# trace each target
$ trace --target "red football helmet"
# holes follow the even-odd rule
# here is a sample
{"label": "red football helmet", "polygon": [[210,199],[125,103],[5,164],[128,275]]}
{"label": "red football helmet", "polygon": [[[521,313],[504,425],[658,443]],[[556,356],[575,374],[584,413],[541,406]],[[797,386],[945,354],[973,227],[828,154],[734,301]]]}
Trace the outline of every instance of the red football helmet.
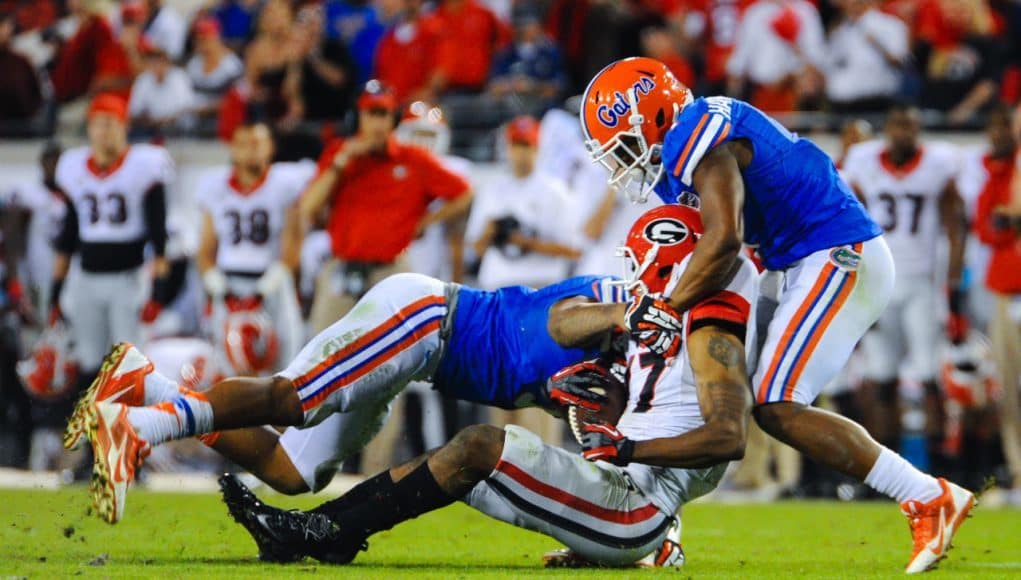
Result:
{"label": "red football helmet", "polygon": [[69,330],[64,322],[59,322],[44,331],[35,345],[29,358],[17,363],[16,370],[26,391],[32,397],[41,400],[56,400],[66,395],[74,388],[78,374],[78,366],[71,356],[71,338]]}
{"label": "red football helmet", "polygon": [[634,57],[616,61],[607,66],[592,79],[583,96],[580,118],[588,149],[594,160],[606,166],[610,173],[609,184],[616,189],[627,192],[633,201],[645,202],[663,173],[661,150],[665,136],[682,109],[694,100],[691,91],[679,81],[661,61],[644,57]]}
{"label": "red football helmet", "polygon": [[201,338],[189,337],[166,337],[149,341],[145,344],[144,351],[158,372],[190,390],[204,391],[223,379],[224,364],[213,344]]}
{"label": "red football helmet", "polygon": [[278,360],[279,348],[279,341],[269,316],[262,308],[261,302],[245,301],[228,301],[228,312],[224,325],[224,350],[229,363],[238,375],[259,375],[272,371]]}
{"label": "red football helmet", "polygon": [[624,288],[632,293],[662,295],[679,277],[680,271],[678,267],[683,260],[694,251],[695,246],[703,231],[702,223],[699,211],[691,207],[678,205],[663,205],[648,211],[638,218],[629,231],[624,245],[618,249],[618,254],[625,258]]}
{"label": "red football helmet", "polygon": [[970,330],[962,344],[947,343],[940,354],[941,364],[941,380],[949,400],[955,402],[965,408],[983,407],[998,398],[1000,387],[996,374],[989,340],[977,330]]}
{"label": "red football helmet", "polygon": [[395,137],[401,142],[420,146],[439,156],[447,155],[451,137],[449,128],[442,110],[438,107],[430,105],[422,101],[415,101],[408,106],[402,119],[395,130]]}

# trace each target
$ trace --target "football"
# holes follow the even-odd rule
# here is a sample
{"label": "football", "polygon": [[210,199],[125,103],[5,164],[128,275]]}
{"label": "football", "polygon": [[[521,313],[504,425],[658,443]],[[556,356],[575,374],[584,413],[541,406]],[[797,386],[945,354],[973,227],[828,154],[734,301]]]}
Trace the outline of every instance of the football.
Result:
{"label": "football", "polygon": [[623,414],[628,400],[628,393],[626,385],[613,381],[605,384],[605,387],[591,387],[590,391],[606,396],[608,400],[599,411],[593,411],[574,405],[570,406],[567,413],[567,419],[573,436],[581,445],[583,436],[582,426],[587,423],[607,423],[615,425]]}

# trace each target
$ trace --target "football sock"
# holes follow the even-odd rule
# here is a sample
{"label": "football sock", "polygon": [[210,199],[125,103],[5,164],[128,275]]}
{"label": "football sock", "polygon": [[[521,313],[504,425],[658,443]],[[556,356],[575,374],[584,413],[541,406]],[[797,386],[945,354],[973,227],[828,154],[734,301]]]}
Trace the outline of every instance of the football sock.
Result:
{"label": "football sock", "polygon": [[937,480],[931,476],[920,471],[899,455],[884,447],[878,459],[865,479],[865,483],[877,491],[886,495],[901,503],[910,500],[916,500],[923,503],[928,503],[942,494],[942,489]]}
{"label": "football sock", "polygon": [[372,477],[365,480],[340,497],[325,503],[311,510],[312,512],[323,513],[333,518],[342,512],[361,503],[371,501],[374,496],[379,496],[380,501],[388,501],[391,496],[394,485],[388,469]]}
{"label": "football sock", "polygon": [[212,431],[213,425],[213,409],[205,395],[197,392],[181,389],[180,393],[171,400],[145,407],[132,407],[128,409],[128,420],[134,427],[141,438],[153,445],[168,441],[200,435]]}
{"label": "football sock", "polygon": [[146,375],[144,379],[144,399],[142,404],[146,406],[154,405],[163,402],[172,400],[181,394],[177,383],[159,373],[154,371]]}
{"label": "football sock", "polygon": [[346,533],[359,534],[366,537],[378,532],[390,529],[397,524],[434,510],[447,506],[457,500],[445,492],[436,481],[428,466],[427,461],[395,484],[387,472],[379,475],[363,483],[368,485],[369,489],[357,491],[368,495],[367,499],[356,503],[352,500],[347,502],[347,507],[339,510],[329,509],[329,504],[322,506],[316,510],[327,514]]}

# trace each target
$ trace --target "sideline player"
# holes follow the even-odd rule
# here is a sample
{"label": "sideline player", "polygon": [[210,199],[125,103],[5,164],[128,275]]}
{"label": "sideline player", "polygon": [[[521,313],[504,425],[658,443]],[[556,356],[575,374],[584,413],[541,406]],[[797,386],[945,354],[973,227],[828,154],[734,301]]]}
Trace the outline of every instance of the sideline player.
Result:
{"label": "sideline player", "polygon": [[[203,181],[198,187],[198,202],[203,211],[201,240],[197,260],[205,290],[212,300],[212,329],[218,348],[225,349],[224,324],[233,303],[254,298],[261,302],[272,321],[280,342],[279,361],[289,361],[296,355],[303,343],[302,323],[293,274],[298,265],[302,240],[302,226],[296,202],[315,167],[291,163],[271,163],[274,149],[272,134],[266,124],[254,123],[237,127],[231,139],[231,167],[220,170]],[[245,369],[234,369],[240,374]]]}
{"label": "sideline player", "polygon": [[[943,442],[942,394],[937,382],[940,320],[939,289],[943,281],[950,290],[948,335],[953,342],[961,342],[966,334],[961,279],[963,268],[967,220],[963,201],[955,185],[959,165],[957,149],[947,143],[919,141],[920,112],[911,106],[895,106],[889,110],[885,126],[886,139],[862,143],[851,148],[843,164],[842,175],[861,198],[875,221],[882,227],[896,266],[896,279],[889,305],[863,340],[866,368],[865,378],[877,386],[879,411],[873,423],[881,430],[872,432],[882,444],[895,449],[900,441],[900,416],[897,403],[900,366],[906,361],[905,379],[918,382],[925,390],[930,457],[937,458]],[[937,273],[937,264],[944,251],[941,243],[944,236],[948,245],[948,269],[945,279]]]}
{"label": "sideline player", "polygon": [[[830,158],[810,141],[798,137],[747,103],[726,97],[695,98],[661,62],[647,58],[629,58],[612,63],[595,76],[587,87],[580,117],[593,158],[611,170],[610,183],[641,201],[655,191],[665,202],[700,205],[706,231],[668,303],[680,313],[719,291],[737,265],[743,241],[756,247],[765,267],[763,287],[777,283],[778,296],[766,297],[774,308],[751,382],[756,399],[755,418],[764,431],[823,464],[858,479],[898,501],[909,522],[914,544],[906,572],[920,572],[935,566],[948,549],[953,536],[974,504],[974,494],[949,482],[924,474],[892,451],[876,443],[861,426],[845,418],[810,406],[821,390],[841,370],[859,339],[879,316],[893,289],[893,261],[879,229],[839,175]],[[636,305],[623,323],[629,328],[649,313],[647,306]]]}
{"label": "sideline player", "polygon": [[[166,195],[175,173],[172,159],[164,148],[146,144],[129,145],[127,141],[127,103],[118,95],[102,94],[92,99],[87,116],[88,146],[71,149],[61,155],[56,171],[56,182],[69,198],[69,210],[57,242],[50,302],[51,320],[66,315],[70,322],[79,368],[79,390],[89,384],[98,373],[107,346],[116,340],[141,340],[141,318],[147,284],[144,279],[145,250],[148,244],[152,250],[153,282],[151,303],[163,304],[169,265],[164,255],[167,240],[166,219]],[[80,254],[80,270],[72,278],[62,302],[62,292],[73,252]]]}
{"label": "sideline player", "polygon": [[[224,498],[233,517],[251,533],[263,551],[298,559],[307,554],[326,562],[343,564],[352,560],[370,535],[460,500],[496,519],[558,538],[578,557],[600,565],[629,566],[652,552],[657,560],[671,557],[663,539],[680,506],[714,489],[730,461],[742,458],[751,406],[746,360],[755,338],[747,336],[759,275],[749,260],[744,261],[723,290],[684,313],[684,345],[671,362],[631,339],[627,352],[628,402],[618,423],[585,423],[582,456],[544,443],[538,436],[518,426],[474,425],[463,430],[445,446],[368,479],[343,496],[308,512],[289,512],[265,506],[231,476],[221,479]],[[641,216],[626,240],[634,278],[627,281],[627,288],[638,295],[667,293],[688,263],[700,229],[697,210],[665,205]],[[613,306],[596,306],[610,313]]]}
{"label": "sideline player", "polygon": [[24,270],[18,278],[31,292],[31,303],[36,313],[45,313],[49,310],[47,286],[52,280],[53,264],[55,257],[53,245],[61,229],[61,225],[67,213],[67,199],[56,182],[56,167],[63,150],[59,142],[51,141],[44,145],[39,158],[40,178],[20,184],[5,202],[5,211],[13,211],[10,219],[17,219],[25,230],[24,246],[22,256]]}

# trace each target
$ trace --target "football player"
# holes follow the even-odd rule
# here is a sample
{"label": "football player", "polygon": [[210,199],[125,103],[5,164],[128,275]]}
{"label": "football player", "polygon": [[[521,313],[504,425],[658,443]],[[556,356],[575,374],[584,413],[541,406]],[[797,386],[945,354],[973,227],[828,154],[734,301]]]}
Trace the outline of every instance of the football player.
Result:
{"label": "football player", "polygon": [[36,312],[48,312],[47,286],[52,280],[54,253],[53,244],[61,229],[61,225],[67,213],[67,199],[56,182],[56,168],[63,148],[57,141],[50,141],[44,147],[39,157],[41,178],[25,182],[15,189],[5,204],[4,213],[10,210],[13,215],[3,216],[19,220],[25,235],[23,251],[19,253],[24,263],[22,273],[19,277],[31,294],[32,305]]}
{"label": "football player", "polygon": [[[669,306],[682,313],[720,290],[739,263],[742,241],[756,247],[766,269],[762,286],[778,288],[762,318],[769,321],[751,383],[756,397],[755,418],[764,431],[823,464],[854,477],[900,502],[913,536],[913,550],[906,572],[922,572],[939,563],[975,501],[972,492],[921,472],[897,454],[875,442],[862,427],[845,418],[810,406],[823,387],[841,370],[859,339],[879,316],[893,291],[894,265],[881,231],[839,175],[830,158],[814,144],[792,133],[751,105],[728,97],[695,98],[661,62],[647,58],[628,58],[610,64],[595,76],[586,89],[580,117],[593,158],[611,170],[610,183],[640,201],[654,192],[665,202],[700,205],[706,233],[692,255],[690,266],[668,297]],[[638,322],[649,322],[654,299],[644,298],[622,323],[632,330]]]}
{"label": "football player", "polygon": [[[165,148],[146,144],[129,145],[127,141],[127,104],[119,95],[101,94],[93,98],[87,113],[88,146],[71,149],[61,154],[56,170],[56,183],[69,199],[67,215],[57,241],[50,304],[50,322],[66,315],[71,327],[79,369],[79,385],[88,385],[99,371],[107,346],[117,340],[139,341],[147,285],[143,268],[147,245],[152,249],[152,269],[155,275],[148,311],[167,301],[165,294],[169,265],[164,255],[167,240],[166,219],[166,193],[174,178],[174,164]],[[73,252],[80,255],[80,269],[62,292]]]}
{"label": "football player", "polygon": [[[93,491],[101,516],[112,523],[121,518],[127,487],[150,447],[167,440],[218,432],[204,439],[215,448],[280,489],[294,493],[319,489],[330,480],[341,460],[362,448],[386,418],[390,402],[411,380],[430,378],[440,393],[450,397],[509,409],[530,405],[551,406],[545,379],[561,368],[596,355],[623,314],[627,304],[615,304],[615,316],[572,315],[578,302],[621,302],[624,294],[611,278],[578,277],[538,290],[518,286],[487,292],[440,281],[417,274],[393,275],[371,289],[349,313],[310,341],[285,369],[271,378],[230,377],[203,393],[191,392],[159,374],[141,352],[127,343],[117,345],[106,359],[102,373],[79,402],[65,432],[65,445],[72,449],[87,430],[96,458]],[[260,425],[295,426],[278,439]],[[659,322],[678,331],[679,323],[663,311]]]}
{"label": "football player", "polygon": [[[912,106],[896,106],[889,111],[885,126],[886,139],[867,142],[851,147],[843,165],[843,175],[861,198],[874,219],[882,228],[896,265],[896,279],[890,303],[863,341],[866,364],[865,379],[877,386],[878,410],[874,422],[880,430],[872,432],[885,446],[897,448],[900,438],[900,414],[897,408],[900,367],[905,363],[904,378],[924,386],[928,412],[929,454],[935,458],[942,443],[942,394],[937,383],[940,322],[939,289],[945,278],[936,271],[941,254],[948,253],[945,281],[949,289],[951,322],[947,327],[950,340],[960,344],[966,335],[961,282],[964,258],[967,219],[963,201],[956,188],[958,150],[945,142],[920,142],[920,112]],[[942,251],[945,240],[949,252]]]}
{"label": "football player", "polygon": [[[543,443],[538,436],[518,426],[475,425],[465,429],[443,447],[366,480],[341,497],[308,512],[286,512],[262,504],[232,476],[220,480],[232,516],[254,536],[262,553],[293,560],[308,555],[330,563],[348,563],[371,535],[459,500],[497,519],[554,537],[569,546],[572,556],[600,565],[627,566],[651,554],[653,563],[671,558],[673,549],[663,542],[680,506],[714,489],[730,461],[742,458],[751,406],[746,360],[754,342],[748,323],[756,299],[758,272],[745,258],[722,290],[686,311],[681,322],[684,344],[671,361],[632,339],[627,349],[627,403],[618,421],[595,417],[581,426],[584,452],[580,455]],[[696,209],[664,205],[644,214],[629,232],[626,246],[633,274],[624,287],[638,295],[667,295],[689,263],[701,229]],[[612,305],[586,305],[585,312],[611,315],[617,308]],[[610,373],[590,372],[610,385]],[[552,378],[551,383],[576,371],[568,369]]]}
{"label": "football player", "polygon": [[[303,342],[301,316],[293,274],[298,265],[302,241],[302,227],[296,202],[315,167],[291,163],[271,163],[274,151],[272,135],[266,124],[254,123],[238,127],[231,139],[231,167],[222,169],[207,177],[198,187],[198,202],[203,211],[201,240],[197,260],[204,287],[212,302],[212,333],[237,374],[257,374],[275,369],[277,362],[288,361],[296,355]],[[268,334],[271,330],[278,336],[279,346],[276,356],[261,360],[247,344],[236,344],[248,340],[241,331],[228,335],[231,315],[244,309],[264,309],[272,323],[260,331]]]}

